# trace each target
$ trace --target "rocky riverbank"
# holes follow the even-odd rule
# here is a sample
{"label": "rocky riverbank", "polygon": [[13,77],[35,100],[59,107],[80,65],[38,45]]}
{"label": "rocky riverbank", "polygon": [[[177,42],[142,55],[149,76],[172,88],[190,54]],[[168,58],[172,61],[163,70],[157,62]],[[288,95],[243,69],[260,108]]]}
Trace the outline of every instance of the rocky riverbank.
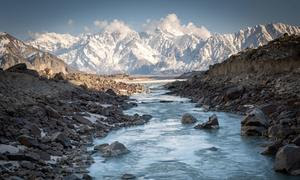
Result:
{"label": "rocky riverbank", "polygon": [[211,111],[223,111],[239,113],[246,115],[241,124],[241,134],[252,136],[267,136],[272,142],[266,148],[263,154],[268,154],[276,156],[274,170],[300,176],[300,161],[299,157],[300,147],[300,57],[300,36],[289,36],[285,35],[280,38],[270,42],[270,43],[257,49],[249,49],[236,55],[232,56],[224,62],[213,66],[207,72],[193,72],[187,81],[183,82],[176,82],[166,85],[172,94],[178,95],[191,98],[198,106]]}
{"label": "rocky riverbank", "polygon": [[142,124],[149,120],[149,116],[142,116],[136,115],[132,116],[124,115],[122,111],[136,105],[127,95],[137,92],[143,91],[143,87],[139,85],[115,82],[112,78],[102,77],[94,75],[80,74],[70,74],[66,75],[59,73],[52,76],[45,75],[39,75],[36,71],[27,69],[26,64],[19,64],[4,71],[0,68],[0,179],[91,179],[86,169],[93,161],[90,154],[87,150],[87,146],[91,144],[94,137],[104,137],[111,130],[130,125]]}

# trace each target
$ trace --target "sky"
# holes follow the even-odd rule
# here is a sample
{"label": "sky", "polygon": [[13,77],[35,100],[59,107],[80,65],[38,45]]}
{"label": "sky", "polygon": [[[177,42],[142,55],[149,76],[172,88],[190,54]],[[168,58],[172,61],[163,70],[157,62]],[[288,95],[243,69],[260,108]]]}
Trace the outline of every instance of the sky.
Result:
{"label": "sky", "polygon": [[238,31],[239,29],[258,24],[264,24],[276,22],[280,22],[293,25],[300,25],[300,0],[105,0],[9,0],[0,0],[0,32],[7,32],[21,39],[25,40],[35,33],[47,32],[68,33],[75,35],[85,32],[97,32],[98,28],[116,19],[125,23],[137,31],[143,31],[143,24],[163,18],[170,14],[176,14],[181,23],[184,24],[191,22],[198,26],[203,26],[213,33],[229,33]]}

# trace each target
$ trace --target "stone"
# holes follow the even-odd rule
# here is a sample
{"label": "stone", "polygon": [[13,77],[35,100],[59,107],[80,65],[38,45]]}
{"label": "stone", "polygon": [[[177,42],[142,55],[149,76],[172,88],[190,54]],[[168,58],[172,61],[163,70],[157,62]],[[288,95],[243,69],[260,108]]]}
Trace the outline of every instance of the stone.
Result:
{"label": "stone", "polygon": [[38,141],[35,139],[26,135],[22,135],[18,137],[17,140],[23,145],[29,147],[38,147]]}
{"label": "stone", "polygon": [[233,100],[238,98],[242,96],[245,89],[243,86],[239,86],[237,87],[233,87],[228,89],[225,94],[225,97],[224,97],[226,101]]}
{"label": "stone", "polygon": [[254,136],[262,136],[267,129],[269,125],[269,119],[260,109],[256,108],[254,109],[248,113],[247,114],[241,122],[241,126],[242,126],[241,130],[241,134],[243,135]]}
{"label": "stone", "polygon": [[282,141],[278,140],[278,141],[273,142],[266,146],[265,149],[260,153],[263,155],[276,155],[276,154],[279,149],[279,148],[283,146]]}
{"label": "stone", "polygon": [[117,95],[114,90],[110,89],[109,89],[105,91],[107,92],[106,93],[112,96],[117,96]]}
{"label": "stone", "polygon": [[123,174],[121,178],[123,180],[127,180],[136,179],[136,176],[132,175],[134,174],[129,174],[125,173],[127,174]]}
{"label": "stone", "polygon": [[65,180],[80,180],[82,179],[77,176],[78,175],[73,174],[71,175],[66,176],[62,179]]}
{"label": "stone", "polygon": [[293,144],[288,144],[279,149],[280,150],[276,153],[275,162],[274,168],[276,172],[277,171],[288,173],[292,175],[300,175],[300,147]]}
{"label": "stone", "polygon": [[71,147],[71,143],[69,139],[68,139],[64,133],[60,132],[58,132],[54,133],[51,137],[51,141],[60,143],[61,144],[66,148]]}
{"label": "stone", "polygon": [[188,113],[187,113],[183,115],[181,121],[182,124],[192,124],[196,122],[198,120],[190,114]]}
{"label": "stone", "polygon": [[147,122],[151,119],[152,119],[152,116],[147,114],[144,115],[143,114],[141,118]]}
{"label": "stone", "polygon": [[62,72],[58,72],[60,73],[56,73],[53,78],[55,80],[65,80],[66,79],[64,73]]}
{"label": "stone", "polygon": [[36,137],[41,137],[41,131],[37,125],[33,124],[32,123],[29,127],[31,133]]}
{"label": "stone", "polygon": [[57,111],[50,106],[46,105],[48,106],[45,106],[46,112],[49,117],[58,118],[62,117],[61,116]]}
{"label": "stone", "polygon": [[218,119],[216,115],[217,114],[214,114],[210,116],[208,121],[204,123],[196,125],[194,128],[197,129],[217,129],[219,128],[219,124]]}
{"label": "stone", "polygon": [[19,148],[16,147],[11,145],[1,144],[0,145],[0,154],[9,153],[10,154],[14,154],[19,152]]}
{"label": "stone", "polygon": [[87,119],[82,116],[78,115],[74,115],[72,118],[76,121],[82,124],[83,124],[91,126],[94,124],[89,120]]}
{"label": "stone", "polygon": [[11,72],[16,72],[23,71],[27,70],[27,65],[24,63],[20,63],[18,64],[17,64],[7,69],[6,70],[6,71]]}
{"label": "stone", "polygon": [[83,175],[82,179],[85,180],[92,180],[93,179],[90,175],[86,174],[83,174]]}
{"label": "stone", "polygon": [[300,146],[300,133],[299,135],[295,137],[292,141],[292,143],[298,146]]}
{"label": "stone", "polygon": [[99,151],[100,151],[102,156],[105,157],[113,157],[129,153],[129,150],[121,143],[117,141],[113,142],[112,144],[108,145],[107,144],[103,145],[101,145],[103,146],[98,148],[100,148]]}

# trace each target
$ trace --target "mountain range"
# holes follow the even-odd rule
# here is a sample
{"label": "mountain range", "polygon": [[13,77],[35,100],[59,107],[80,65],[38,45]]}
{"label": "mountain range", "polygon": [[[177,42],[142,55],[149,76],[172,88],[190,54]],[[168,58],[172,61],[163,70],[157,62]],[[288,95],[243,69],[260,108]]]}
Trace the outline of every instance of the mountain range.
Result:
{"label": "mountain range", "polygon": [[72,68],[82,71],[101,74],[125,73],[132,74],[175,74],[197,70],[207,70],[209,66],[223,61],[230,56],[239,52],[247,48],[255,48],[264,45],[268,42],[281,36],[285,33],[289,34],[300,34],[300,27],[279,23],[260,25],[243,29],[235,33],[222,34],[212,33],[204,27],[199,27],[190,22],[186,25],[182,25],[175,14],[171,14],[154,23],[145,24],[145,30],[141,32],[137,32],[121,21],[115,20],[103,27],[100,32],[94,33],[87,33],[76,36],[70,34],[48,33],[41,33],[25,43],[38,49],[55,55],[61,59]]}

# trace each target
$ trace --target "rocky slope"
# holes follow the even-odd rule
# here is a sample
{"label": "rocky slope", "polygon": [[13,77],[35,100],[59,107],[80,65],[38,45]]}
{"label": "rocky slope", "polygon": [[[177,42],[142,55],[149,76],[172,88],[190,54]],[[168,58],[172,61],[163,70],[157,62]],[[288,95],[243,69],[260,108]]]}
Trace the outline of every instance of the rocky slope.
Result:
{"label": "rocky slope", "polygon": [[[0,179],[91,179],[86,169],[93,161],[91,157],[91,153],[87,151],[87,146],[91,144],[93,137],[103,137],[111,130],[121,127],[138,124],[143,124],[152,117],[146,116],[128,116],[123,114],[122,109],[128,109],[136,104],[129,101],[128,96],[122,95],[118,95],[114,93],[129,88],[128,93],[139,91],[141,87],[137,85],[125,85],[122,83],[110,83],[114,80],[107,78],[76,74],[71,74],[65,77],[61,72],[49,79],[44,76],[39,76],[36,71],[27,69],[25,64],[19,64],[4,71],[0,69]],[[78,86],[71,81],[86,83]]]}
{"label": "rocky slope", "polygon": [[65,62],[53,55],[47,52],[44,52],[29,45],[28,45],[12,36],[6,33],[0,33],[0,68],[6,69],[16,64],[21,63],[25,63],[29,68],[34,69],[38,71],[43,71],[46,69],[51,69],[51,72],[54,73],[62,72],[66,74],[71,70]]}
{"label": "rocky slope", "polygon": [[28,42],[28,44],[54,54],[63,60],[73,68],[88,72],[109,74],[114,73],[142,74],[167,73],[173,74],[186,72],[194,70],[206,70],[211,65],[222,62],[231,55],[235,54],[247,48],[256,48],[286,33],[290,34],[300,34],[300,27],[288,25],[282,23],[259,25],[243,29],[235,33],[227,34],[213,34],[203,27],[199,27],[190,22],[188,25],[181,25],[179,20],[176,15],[172,14],[158,21],[152,30],[139,33],[132,29],[124,23],[119,21],[113,21],[99,33],[93,34],[84,34],[77,36],[72,36],[68,34],[45,33],[38,36]]}
{"label": "rocky slope", "polygon": [[300,40],[300,36],[293,35],[289,37],[287,34],[257,49],[249,49],[236,55],[232,56],[222,63],[211,66],[208,71],[196,73],[192,73],[193,76],[185,82],[176,82],[168,85],[168,87],[173,93],[191,98],[198,103],[198,106],[208,110],[238,112],[246,115],[241,124],[241,134],[252,136],[265,136],[271,139],[272,143],[267,146],[263,154],[267,154],[276,155],[275,166],[275,170],[289,173],[295,175],[300,175],[300,159],[293,160],[288,158],[297,156],[296,152],[299,150],[300,126]]}

